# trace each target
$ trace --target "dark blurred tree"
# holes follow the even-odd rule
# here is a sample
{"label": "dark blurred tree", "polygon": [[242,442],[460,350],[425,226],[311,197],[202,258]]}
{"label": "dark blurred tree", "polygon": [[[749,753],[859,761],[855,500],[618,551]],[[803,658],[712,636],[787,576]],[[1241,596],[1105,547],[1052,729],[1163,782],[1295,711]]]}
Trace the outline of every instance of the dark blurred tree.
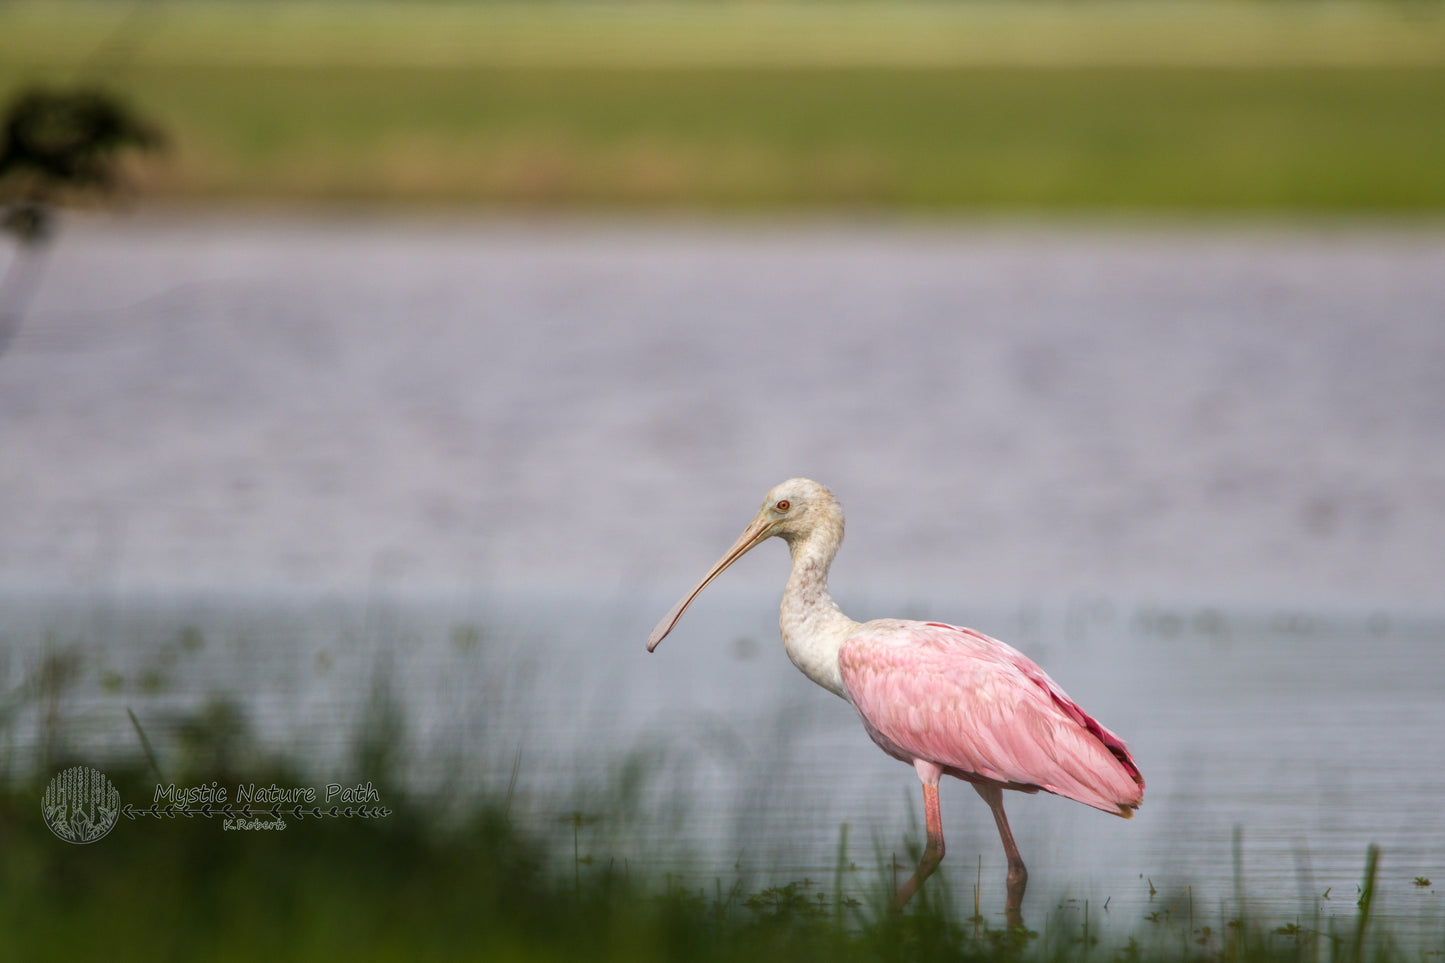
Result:
{"label": "dark blurred tree", "polygon": [[135,115],[113,95],[95,88],[61,91],[36,88],[21,92],[10,104],[0,125],[0,229],[13,235],[19,248],[0,287],[0,355],[4,352],[19,329],[23,313],[39,277],[43,251],[53,230],[55,206],[73,198],[112,196],[121,186],[119,158],[126,149],[152,150],[162,146],[165,138],[157,127]]}

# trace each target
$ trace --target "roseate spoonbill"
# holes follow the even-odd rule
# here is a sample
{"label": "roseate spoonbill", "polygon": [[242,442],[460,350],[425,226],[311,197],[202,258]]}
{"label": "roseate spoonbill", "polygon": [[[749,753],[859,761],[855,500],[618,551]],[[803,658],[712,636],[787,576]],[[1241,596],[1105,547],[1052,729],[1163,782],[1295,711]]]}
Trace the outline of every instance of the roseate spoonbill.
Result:
{"label": "roseate spoonbill", "polygon": [[1142,801],[1145,782],[1122,740],[1083,711],[1034,662],[1010,646],[972,630],[941,623],[888,619],[857,623],[843,614],[827,592],[827,575],[843,537],[844,521],[840,503],[826,487],[799,477],[775,486],[738,540],[653,629],[646,646],[652,652],[703,589],[738,558],[771,536],[781,537],[790,547],[792,567],[781,604],[780,625],[785,650],[795,665],[814,682],[854,705],[870,737],[888,754],[914,767],[923,788],[927,842],[916,872],[897,892],[893,906],[902,908],[945,855],[938,795],[939,778],[945,773],[970,783],[991,810],[1008,860],[1006,914],[1010,925],[1019,925],[1027,874],[1004,812],[1002,789],[1034,793],[1041,789],[1129,819]]}

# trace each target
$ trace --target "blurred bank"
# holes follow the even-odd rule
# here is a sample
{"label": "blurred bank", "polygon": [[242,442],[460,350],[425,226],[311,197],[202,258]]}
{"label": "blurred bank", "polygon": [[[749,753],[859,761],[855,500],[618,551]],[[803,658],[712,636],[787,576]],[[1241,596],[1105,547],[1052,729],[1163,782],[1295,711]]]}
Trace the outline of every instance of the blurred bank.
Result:
{"label": "blurred bank", "polygon": [[1445,209],[1445,7],[1422,3],[545,3],[10,2],[0,6],[0,98],[31,84],[105,83],[154,116],[175,138],[168,162],[137,167],[136,182],[150,198],[180,201],[371,203],[518,209],[1031,211],[1334,212],[1397,214]]}

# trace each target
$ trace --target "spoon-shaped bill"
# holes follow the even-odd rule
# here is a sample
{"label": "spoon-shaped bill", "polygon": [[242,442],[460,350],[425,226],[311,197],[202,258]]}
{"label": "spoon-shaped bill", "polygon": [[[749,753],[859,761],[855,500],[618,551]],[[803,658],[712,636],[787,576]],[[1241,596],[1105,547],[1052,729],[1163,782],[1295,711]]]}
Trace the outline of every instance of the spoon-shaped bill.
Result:
{"label": "spoon-shaped bill", "polygon": [[771,520],[761,514],[747,527],[734,544],[712,567],[689,593],[683,596],[652,630],[647,642],[647,649],[650,653],[674,627],[686,609],[705,587],[741,556],[771,535]]}

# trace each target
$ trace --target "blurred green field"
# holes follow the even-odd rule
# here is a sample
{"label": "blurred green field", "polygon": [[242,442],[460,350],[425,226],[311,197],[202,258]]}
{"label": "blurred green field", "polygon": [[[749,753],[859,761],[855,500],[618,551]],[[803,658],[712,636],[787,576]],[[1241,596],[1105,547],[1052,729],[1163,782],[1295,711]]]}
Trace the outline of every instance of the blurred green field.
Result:
{"label": "blurred green field", "polygon": [[974,0],[964,3],[936,0],[742,0],[735,2],[564,0],[550,2],[439,0],[138,0],[12,0],[0,6],[0,62],[55,66],[132,64],[456,68],[486,66],[725,67],[894,67],[1150,65],[1169,66],[1439,65],[1445,62],[1445,13],[1439,0],[1314,0],[1310,2],[1215,0]]}
{"label": "blurred green field", "polygon": [[1430,213],[1445,209],[1445,16],[1434,2],[1419,4],[799,4],[451,5],[400,3],[7,4],[0,7],[0,98],[31,84],[107,83],[171,133],[172,151],[138,166],[134,179],[147,196],[181,200],[392,203],[539,208],[961,210]]}

